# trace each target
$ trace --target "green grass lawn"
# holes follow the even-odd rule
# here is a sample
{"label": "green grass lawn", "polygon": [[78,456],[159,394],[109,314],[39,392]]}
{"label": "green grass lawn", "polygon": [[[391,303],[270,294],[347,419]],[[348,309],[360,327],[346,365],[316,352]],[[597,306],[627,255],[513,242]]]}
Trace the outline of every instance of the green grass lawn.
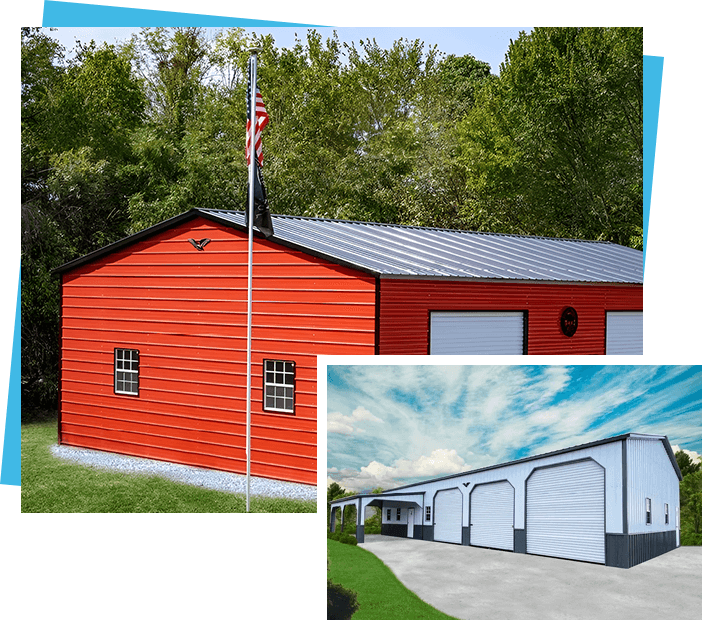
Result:
{"label": "green grass lawn", "polygon": [[[44,421],[23,423],[21,430],[21,511],[27,512],[245,512],[245,495],[237,495],[176,483],[160,477],[103,471],[64,461],[53,456],[49,447],[57,441],[56,419]],[[250,512],[316,512],[316,502],[264,497],[250,495]]]}
{"label": "green grass lawn", "polygon": [[383,620],[398,619],[406,620],[435,619],[453,619],[424,602],[400,582],[386,565],[373,554],[357,546],[348,545],[327,539],[329,564],[328,576],[333,582],[338,583],[357,593],[359,607],[352,619],[379,619]]}

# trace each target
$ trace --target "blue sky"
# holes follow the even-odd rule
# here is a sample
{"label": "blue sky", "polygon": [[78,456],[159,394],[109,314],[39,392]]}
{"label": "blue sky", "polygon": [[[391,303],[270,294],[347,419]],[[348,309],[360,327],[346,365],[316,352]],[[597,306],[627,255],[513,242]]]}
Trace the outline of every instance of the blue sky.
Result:
{"label": "blue sky", "polygon": [[672,445],[701,456],[701,368],[697,366],[565,366],[506,365],[482,366],[406,365],[329,365],[327,377],[327,460],[329,483],[336,481],[348,490],[361,491],[376,487],[391,488],[421,479],[453,474],[630,432],[667,435]]}

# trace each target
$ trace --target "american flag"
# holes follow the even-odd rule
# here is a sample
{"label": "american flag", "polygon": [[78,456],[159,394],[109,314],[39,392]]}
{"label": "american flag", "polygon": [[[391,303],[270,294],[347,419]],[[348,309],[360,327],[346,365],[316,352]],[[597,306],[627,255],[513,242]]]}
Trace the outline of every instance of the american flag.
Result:
{"label": "american flag", "polygon": [[[263,156],[261,140],[261,132],[266,126],[269,120],[260,91],[257,87],[256,91],[255,110],[255,152],[259,165],[263,167]],[[250,129],[251,125],[250,116],[250,100],[248,95],[247,123],[246,126],[246,146],[245,153],[248,164],[250,164]]]}
{"label": "american flag", "polygon": [[[263,158],[261,139],[261,132],[266,126],[269,120],[259,89],[256,87],[255,110],[255,153],[257,158],[255,165],[251,165],[250,134],[251,123],[250,118],[250,90],[251,80],[248,71],[247,106],[246,144],[245,153],[249,168],[254,168],[254,187],[253,225],[267,237],[273,236],[273,227],[262,174]],[[245,219],[249,226],[250,200],[250,194],[248,190]]]}

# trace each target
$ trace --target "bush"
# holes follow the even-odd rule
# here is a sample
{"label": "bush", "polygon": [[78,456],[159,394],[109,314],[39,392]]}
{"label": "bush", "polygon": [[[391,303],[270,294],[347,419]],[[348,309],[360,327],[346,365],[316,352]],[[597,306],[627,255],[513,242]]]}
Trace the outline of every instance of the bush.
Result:
{"label": "bush", "polygon": [[339,584],[334,583],[328,579],[327,582],[327,620],[350,620],[353,615],[359,607],[356,593]]}
{"label": "bush", "polygon": [[346,544],[353,545],[357,545],[357,541],[355,537],[345,532],[332,532],[328,531],[327,534],[327,538]]}
{"label": "bush", "polygon": [[702,534],[691,531],[687,532],[682,530],[680,538],[680,542],[681,546],[702,546]]}

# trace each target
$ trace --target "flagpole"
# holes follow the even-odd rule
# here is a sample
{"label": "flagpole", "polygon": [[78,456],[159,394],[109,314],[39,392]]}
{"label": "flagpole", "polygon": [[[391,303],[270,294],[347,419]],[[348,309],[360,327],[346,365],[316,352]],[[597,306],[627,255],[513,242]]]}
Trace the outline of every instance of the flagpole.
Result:
{"label": "flagpole", "polygon": [[248,245],[248,281],[247,304],[247,331],[246,410],[246,512],[250,512],[251,432],[251,366],[252,288],[253,239],[255,184],[256,159],[255,144],[256,79],[257,59],[257,54],[262,48],[255,46],[250,49],[250,142],[249,179],[249,194]]}

